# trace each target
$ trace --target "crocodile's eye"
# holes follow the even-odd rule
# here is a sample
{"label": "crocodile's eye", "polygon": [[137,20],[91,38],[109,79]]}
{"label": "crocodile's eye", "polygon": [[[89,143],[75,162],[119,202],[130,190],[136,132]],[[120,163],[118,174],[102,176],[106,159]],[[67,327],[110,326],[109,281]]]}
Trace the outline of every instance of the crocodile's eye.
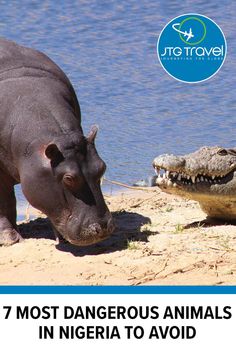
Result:
{"label": "crocodile's eye", "polygon": [[218,150],[217,153],[218,154],[222,156],[224,156],[228,154],[227,150],[223,148],[222,148]]}

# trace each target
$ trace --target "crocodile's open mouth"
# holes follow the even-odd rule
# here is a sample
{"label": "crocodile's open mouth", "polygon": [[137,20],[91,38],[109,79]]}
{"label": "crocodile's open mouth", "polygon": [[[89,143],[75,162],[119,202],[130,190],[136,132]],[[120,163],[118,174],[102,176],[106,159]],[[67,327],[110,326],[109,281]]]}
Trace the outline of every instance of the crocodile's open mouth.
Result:
{"label": "crocodile's open mouth", "polygon": [[233,177],[233,171],[232,171],[225,175],[219,176],[209,175],[205,174],[189,175],[185,172],[169,171],[161,167],[154,166],[157,176],[156,182],[158,186],[164,185],[168,187],[175,187],[184,185],[189,186],[199,185],[199,184],[203,185],[208,186],[226,183],[232,179]]}

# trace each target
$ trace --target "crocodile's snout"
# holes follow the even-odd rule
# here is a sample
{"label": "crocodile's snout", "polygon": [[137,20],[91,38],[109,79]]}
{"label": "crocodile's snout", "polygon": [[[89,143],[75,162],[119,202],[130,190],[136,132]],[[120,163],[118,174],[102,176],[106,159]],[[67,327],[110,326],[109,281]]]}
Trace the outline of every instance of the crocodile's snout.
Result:
{"label": "crocodile's snout", "polygon": [[166,170],[176,170],[174,171],[182,170],[184,167],[186,162],[184,158],[180,156],[179,156],[164,154],[165,155],[161,155],[155,158],[153,162],[153,167],[156,169],[160,168],[164,165]]}
{"label": "crocodile's snout", "polygon": [[157,174],[156,183],[163,191],[198,201],[201,207],[209,216],[227,220],[236,220],[236,149],[228,149],[217,146],[215,147],[203,147],[196,151],[187,155],[179,156],[165,154],[157,157],[152,162]]}

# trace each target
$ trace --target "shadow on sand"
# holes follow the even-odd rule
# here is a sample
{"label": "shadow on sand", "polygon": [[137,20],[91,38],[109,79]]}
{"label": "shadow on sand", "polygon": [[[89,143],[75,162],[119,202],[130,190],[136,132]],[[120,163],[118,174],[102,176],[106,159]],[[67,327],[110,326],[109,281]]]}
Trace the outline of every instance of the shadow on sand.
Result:
{"label": "shadow on sand", "polygon": [[184,229],[188,229],[195,228],[204,227],[206,228],[214,226],[231,225],[236,225],[236,222],[230,221],[231,222],[223,220],[214,218],[207,217],[203,220],[197,221],[191,223],[184,226]]}
{"label": "shadow on sand", "polygon": [[[148,236],[155,234],[149,230],[141,230],[142,226],[151,222],[150,218],[134,212],[121,211],[112,213],[116,226],[115,230],[111,237],[94,245],[82,247],[74,246],[68,243],[61,243],[56,245],[57,249],[64,252],[70,252],[75,256],[96,255],[104,253],[110,253],[122,250],[127,248],[128,242],[129,240],[135,241],[148,242]],[[49,220],[44,218],[37,218],[37,219],[19,225],[19,230],[23,238],[50,239],[55,239]]]}

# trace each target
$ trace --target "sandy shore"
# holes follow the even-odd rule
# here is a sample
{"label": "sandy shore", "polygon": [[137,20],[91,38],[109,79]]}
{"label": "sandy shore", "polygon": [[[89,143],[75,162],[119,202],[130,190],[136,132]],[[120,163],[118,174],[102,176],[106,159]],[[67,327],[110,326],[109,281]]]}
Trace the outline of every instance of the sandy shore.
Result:
{"label": "sandy shore", "polygon": [[46,218],[42,218],[20,225],[20,230],[26,240],[22,243],[0,248],[0,284],[64,284],[87,285],[114,285],[183,284],[207,284],[211,285],[222,284],[236,284],[236,226],[222,223],[209,224],[206,220],[206,216],[195,202],[185,200],[162,193],[158,188],[151,188],[150,192],[140,191],[122,193],[118,195],[106,197],[107,202],[114,215],[117,227],[115,233],[108,239],[96,245],[82,248],[77,248],[70,245],[58,246],[54,240],[52,232]]}

